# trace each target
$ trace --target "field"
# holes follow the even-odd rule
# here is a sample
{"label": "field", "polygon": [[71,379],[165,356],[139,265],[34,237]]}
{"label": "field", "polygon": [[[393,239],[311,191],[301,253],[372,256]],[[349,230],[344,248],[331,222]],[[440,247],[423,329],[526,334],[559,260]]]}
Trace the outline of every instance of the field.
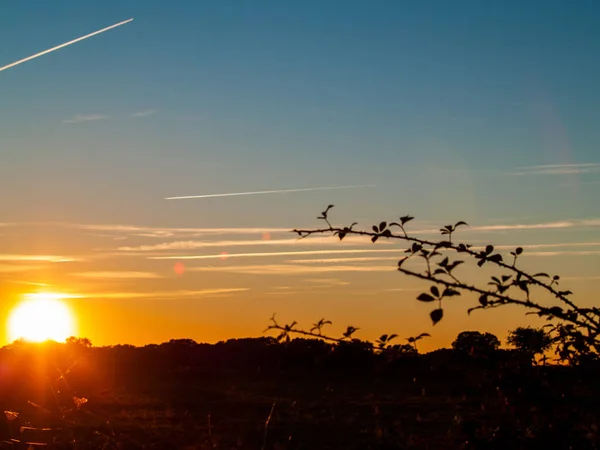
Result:
{"label": "field", "polygon": [[[48,444],[51,448],[188,449],[267,449],[536,448],[540,447],[590,449],[598,445],[598,399],[597,372],[565,367],[521,367],[487,361],[467,361],[448,354],[424,355],[389,364],[347,370],[345,366],[266,369],[246,366],[250,358],[235,369],[221,360],[221,367],[205,363],[175,365],[172,360],[162,371],[141,366],[141,359],[132,362],[131,354],[143,350],[128,348],[125,352],[92,349],[87,361],[75,366],[58,382],[48,383],[40,390],[40,372],[20,380],[19,388],[4,386],[6,414],[4,448],[19,448],[18,440]],[[104,358],[111,354],[113,366]],[[96,377],[89,377],[91,368]]]}

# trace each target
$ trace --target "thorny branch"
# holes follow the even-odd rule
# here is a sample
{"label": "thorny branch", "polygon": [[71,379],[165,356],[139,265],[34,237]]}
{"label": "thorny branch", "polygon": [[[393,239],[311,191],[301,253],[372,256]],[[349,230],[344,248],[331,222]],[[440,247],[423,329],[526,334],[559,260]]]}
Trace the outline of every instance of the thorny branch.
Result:
{"label": "thorny branch", "polygon": [[[518,257],[523,254],[523,248],[519,247],[509,253],[513,257],[510,263],[505,261],[503,255],[495,251],[494,246],[488,245],[481,250],[468,244],[453,242],[453,235],[459,227],[469,225],[462,221],[442,227],[439,231],[444,238],[438,242],[409,235],[405,225],[415,218],[408,215],[401,217],[399,222],[382,222],[372,226],[372,231],[354,229],[356,222],[347,227],[333,227],[328,216],[333,205],[329,205],[318,219],[326,221],[327,228],[305,229],[294,229],[301,239],[317,234],[332,234],[342,240],[349,235],[368,237],[374,243],[380,239],[395,239],[405,241],[412,245],[405,251],[406,256],[398,261],[398,270],[407,275],[434,283],[429,292],[420,294],[417,299],[424,302],[437,302],[437,308],[431,311],[430,316],[434,325],[443,318],[443,300],[448,297],[458,296],[463,292],[471,292],[479,295],[479,305],[468,310],[469,314],[475,309],[489,309],[509,304],[522,306],[533,311],[529,313],[544,317],[549,321],[559,320],[559,323],[550,325],[562,340],[562,353],[568,347],[578,347],[574,344],[564,342],[577,341],[582,347],[581,340],[585,340],[595,354],[600,353],[600,307],[585,308],[577,306],[569,297],[573,292],[558,289],[560,277],[543,273],[530,274],[517,267]],[[510,273],[491,277],[488,283],[492,288],[483,288],[462,281],[453,271],[466,260],[451,260],[447,254],[453,252],[462,254],[478,262],[477,266],[481,267],[485,264],[491,264]],[[282,331],[281,338],[285,337],[289,339],[290,332],[324,339],[337,342],[347,339],[356,329],[348,327],[354,331],[340,339],[323,336],[320,329],[329,322],[323,319],[309,332],[297,329],[295,321],[291,326],[279,326],[272,317],[273,323],[268,329],[274,328]],[[563,306],[544,306],[531,300],[529,289],[534,286],[543,289],[560,302]],[[405,261],[415,257],[424,258],[427,269],[423,272],[416,272],[403,267]],[[392,233],[392,227],[400,228],[401,233]],[[522,293],[521,299],[514,295],[517,290]],[[438,284],[443,290],[438,289]]]}

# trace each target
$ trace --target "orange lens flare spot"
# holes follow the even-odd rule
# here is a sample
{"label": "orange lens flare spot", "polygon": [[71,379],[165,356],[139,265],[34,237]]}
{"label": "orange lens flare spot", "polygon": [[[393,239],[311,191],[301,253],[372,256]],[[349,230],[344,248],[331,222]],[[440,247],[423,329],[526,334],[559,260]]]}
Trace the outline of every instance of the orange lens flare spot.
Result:
{"label": "orange lens flare spot", "polygon": [[174,272],[178,275],[183,275],[183,274],[185,271],[185,265],[181,262],[177,262],[174,266],[173,268]]}
{"label": "orange lens flare spot", "polygon": [[227,258],[228,253],[224,251],[220,253],[221,255],[221,260],[226,260]]}
{"label": "orange lens flare spot", "polygon": [[264,232],[262,235],[262,239],[267,241],[271,239],[271,234],[268,232]]}

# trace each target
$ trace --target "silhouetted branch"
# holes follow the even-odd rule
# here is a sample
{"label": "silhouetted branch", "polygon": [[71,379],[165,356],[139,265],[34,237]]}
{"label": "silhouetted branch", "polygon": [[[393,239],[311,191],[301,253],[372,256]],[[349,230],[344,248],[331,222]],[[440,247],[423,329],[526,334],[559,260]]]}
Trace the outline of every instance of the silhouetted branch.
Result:
{"label": "silhouetted branch", "polygon": [[[496,252],[493,245],[488,245],[481,249],[476,248],[471,245],[453,241],[453,236],[457,229],[469,225],[463,221],[443,226],[439,231],[443,237],[440,241],[424,239],[409,235],[405,225],[415,218],[408,215],[401,217],[399,222],[382,222],[372,226],[372,231],[354,229],[356,222],[348,227],[332,227],[328,215],[333,205],[329,205],[319,218],[327,223],[328,228],[305,229],[293,229],[303,239],[315,234],[332,234],[342,240],[349,235],[368,237],[374,243],[381,238],[402,240],[412,244],[405,251],[406,256],[398,261],[398,270],[407,275],[434,283],[429,292],[420,294],[417,299],[423,302],[437,302],[437,307],[429,313],[434,325],[443,318],[443,300],[448,297],[458,296],[463,292],[471,292],[479,295],[479,305],[468,310],[489,309],[508,304],[518,305],[533,310],[530,314],[536,314],[549,320],[558,320],[562,323],[552,325],[554,331],[564,337],[571,336],[577,344],[573,343],[569,346],[582,348],[581,340],[586,341],[597,353],[600,346],[598,339],[600,332],[600,307],[583,308],[576,305],[569,297],[573,292],[558,289],[560,277],[557,275],[551,276],[546,273],[529,274],[517,267],[518,258],[523,254],[523,248],[519,247],[509,253],[513,259],[509,264],[500,253]],[[492,276],[487,284],[492,288],[484,288],[462,281],[453,271],[467,261],[461,260],[450,260],[448,254],[453,252],[460,254],[475,261],[478,267],[491,264],[509,273],[498,276]],[[530,300],[530,290],[533,286],[543,289],[564,305],[562,306],[545,306]],[[414,257],[424,259],[426,267],[425,272],[417,272],[403,267],[405,262]],[[305,333],[292,327],[287,331],[301,334]],[[392,227],[400,228],[401,234],[393,233]],[[317,329],[320,338],[322,324],[311,330]],[[517,289],[524,298],[515,297]],[[565,328],[566,324],[575,328]],[[443,290],[438,289],[437,285],[442,286]]]}

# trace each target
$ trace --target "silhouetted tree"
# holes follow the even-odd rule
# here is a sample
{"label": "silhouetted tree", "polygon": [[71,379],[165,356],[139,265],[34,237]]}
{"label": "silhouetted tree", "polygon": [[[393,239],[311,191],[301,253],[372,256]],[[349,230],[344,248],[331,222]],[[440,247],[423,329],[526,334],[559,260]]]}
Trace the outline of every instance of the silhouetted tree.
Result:
{"label": "silhouetted tree", "polygon": [[476,331],[465,331],[460,333],[452,344],[452,348],[456,351],[473,355],[476,354],[490,354],[499,348],[500,342],[496,336],[487,332],[483,333]]}
{"label": "silhouetted tree", "polygon": [[517,350],[529,355],[533,360],[537,354],[543,354],[553,346],[553,338],[543,328],[523,327],[519,327],[514,330],[510,331],[507,340],[508,343],[517,349]]}

